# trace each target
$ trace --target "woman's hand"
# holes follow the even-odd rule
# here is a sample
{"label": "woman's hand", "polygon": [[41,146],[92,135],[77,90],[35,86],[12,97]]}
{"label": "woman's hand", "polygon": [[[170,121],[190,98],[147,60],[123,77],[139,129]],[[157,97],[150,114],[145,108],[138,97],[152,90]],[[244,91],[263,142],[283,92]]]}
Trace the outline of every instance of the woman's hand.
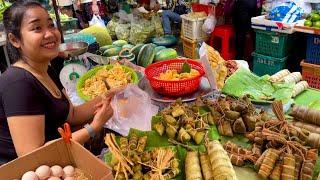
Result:
{"label": "woman's hand", "polygon": [[96,108],[95,114],[92,122],[92,126],[96,128],[94,129],[100,129],[113,115],[113,110],[110,104],[111,98],[107,99],[104,99],[99,103],[95,106]]}

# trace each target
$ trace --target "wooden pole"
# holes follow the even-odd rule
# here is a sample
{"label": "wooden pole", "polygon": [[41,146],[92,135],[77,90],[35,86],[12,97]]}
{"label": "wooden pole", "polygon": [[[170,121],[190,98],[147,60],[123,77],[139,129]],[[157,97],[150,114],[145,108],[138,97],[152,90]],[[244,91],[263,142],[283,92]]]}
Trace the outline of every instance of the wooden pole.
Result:
{"label": "wooden pole", "polygon": [[59,14],[58,10],[58,6],[57,5],[56,0],[52,0],[52,3],[54,10],[55,13],[57,26],[59,31],[60,31],[61,35],[61,40],[62,44],[64,42],[63,33],[61,29],[61,23]]}

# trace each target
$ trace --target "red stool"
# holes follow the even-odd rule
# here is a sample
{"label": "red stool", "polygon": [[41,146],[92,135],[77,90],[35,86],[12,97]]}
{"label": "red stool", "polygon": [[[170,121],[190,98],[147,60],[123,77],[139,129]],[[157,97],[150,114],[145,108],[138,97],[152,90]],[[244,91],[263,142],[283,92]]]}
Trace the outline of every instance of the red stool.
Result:
{"label": "red stool", "polygon": [[217,37],[221,39],[221,51],[220,53],[222,57],[226,60],[230,60],[235,59],[236,54],[235,45],[235,34],[234,29],[232,25],[218,25],[220,26],[216,26],[210,37],[209,41],[209,45],[213,47],[214,47],[214,39]]}

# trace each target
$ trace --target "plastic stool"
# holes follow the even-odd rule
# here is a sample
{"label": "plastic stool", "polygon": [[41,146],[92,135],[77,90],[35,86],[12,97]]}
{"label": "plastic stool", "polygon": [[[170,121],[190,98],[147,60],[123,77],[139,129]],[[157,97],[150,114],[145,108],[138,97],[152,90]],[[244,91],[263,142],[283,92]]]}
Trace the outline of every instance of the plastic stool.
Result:
{"label": "plastic stool", "polygon": [[213,47],[214,47],[214,40],[216,37],[221,38],[221,51],[220,53],[222,57],[226,60],[231,60],[235,58],[236,52],[234,45],[235,45],[235,33],[232,25],[219,25],[221,26],[216,26],[210,37],[209,41],[209,45]]}

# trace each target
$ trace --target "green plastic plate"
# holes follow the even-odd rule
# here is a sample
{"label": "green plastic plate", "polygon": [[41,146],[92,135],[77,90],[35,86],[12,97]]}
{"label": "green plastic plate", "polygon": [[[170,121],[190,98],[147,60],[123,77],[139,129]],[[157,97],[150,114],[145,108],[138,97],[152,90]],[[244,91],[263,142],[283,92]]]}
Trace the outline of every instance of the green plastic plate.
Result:
{"label": "green plastic plate", "polygon": [[[77,92],[79,97],[84,100],[87,101],[91,100],[91,97],[87,96],[83,94],[82,89],[84,87],[85,81],[93,76],[101,69],[106,68],[108,70],[112,68],[113,68],[114,65],[105,65],[103,66],[99,66],[94,68],[90,70],[81,77],[80,78],[77,84],[77,88],[76,86]],[[131,72],[132,81],[134,84],[138,84],[139,80],[137,73],[132,69],[126,66],[124,66],[122,65],[126,72]]]}

